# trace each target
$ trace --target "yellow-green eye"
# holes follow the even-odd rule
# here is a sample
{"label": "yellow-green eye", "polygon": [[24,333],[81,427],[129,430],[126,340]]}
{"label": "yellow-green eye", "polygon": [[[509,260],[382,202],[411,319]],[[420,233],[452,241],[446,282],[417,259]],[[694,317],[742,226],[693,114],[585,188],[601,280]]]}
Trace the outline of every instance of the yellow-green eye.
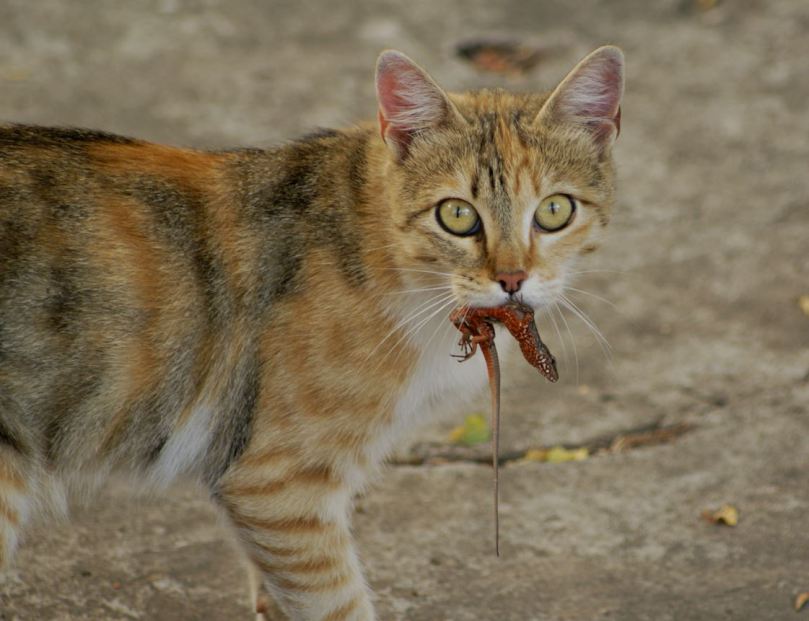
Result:
{"label": "yellow-green eye", "polygon": [[549,232],[557,231],[565,227],[570,222],[575,211],[576,205],[575,201],[572,197],[562,194],[554,194],[544,199],[540,204],[536,211],[534,216],[536,224],[543,230]]}
{"label": "yellow-green eye", "polygon": [[445,199],[436,207],[436,216],[439,223],[442,227],[450,233],[460,236],[466,236],[474,234],[480,230],[480,219],[478,213],[471,204],[459,199]]}

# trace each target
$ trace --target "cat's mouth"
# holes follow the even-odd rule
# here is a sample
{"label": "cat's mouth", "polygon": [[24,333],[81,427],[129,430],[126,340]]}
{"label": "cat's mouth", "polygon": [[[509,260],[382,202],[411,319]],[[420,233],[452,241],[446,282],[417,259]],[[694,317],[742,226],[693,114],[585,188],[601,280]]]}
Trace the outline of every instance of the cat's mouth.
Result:
{"label": "cat's mouth", "polygon": [[494,307],[458,307],[450,313],[449,319],[462,334],[461,344],[464,360],[474,354],[479,344],[485,349],[494,347],[494,336],[493,323],[502,324],[518,343],[525,359],[541,373],[548,381],[554,382],[558,380],[558,374],[555,358],[541,339],[539,332],[536,326],[533,309],[529,306],[513,301]]}
{"label": "cat's mouth", "polygon": [[516,307],[520,307],[524,309],[530,309],[532,313],[545,307],[548,302],[532,299],[520,293],[515,294],[503,295],[498,294],[492,295],[478,296],[465,300],[459,300],[459,306],[464,306],[471,309],[504,309]]}

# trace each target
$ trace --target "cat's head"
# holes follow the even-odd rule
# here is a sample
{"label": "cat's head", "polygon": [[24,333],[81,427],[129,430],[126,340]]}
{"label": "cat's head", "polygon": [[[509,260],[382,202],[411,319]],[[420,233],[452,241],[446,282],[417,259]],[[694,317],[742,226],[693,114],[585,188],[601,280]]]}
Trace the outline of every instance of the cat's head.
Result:
{"label": "cat's head", "polygon": [[398,51],[383,52],[376,67],[380,131],[389,151],[386,184],[395,224],[397,262],[413,282],[451,284],[457,303],[475,306],[497,306],[515,297],[537,308],[556,300],[577,257],[592,250],[599,232],[607,223],[613,200],[612,144],[619,133],[624,64],[621,50],[609,46],[594,51],[577,65],[551,94],[514,94],[494,89],[453,95],[443,91],[426,72]]}

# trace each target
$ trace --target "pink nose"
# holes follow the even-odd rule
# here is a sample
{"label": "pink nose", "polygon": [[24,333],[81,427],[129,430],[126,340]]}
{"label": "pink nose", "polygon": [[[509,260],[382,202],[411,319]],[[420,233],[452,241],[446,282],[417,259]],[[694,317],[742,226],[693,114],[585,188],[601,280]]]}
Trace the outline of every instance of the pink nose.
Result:
{"label": "pink nose", "polygon": [[519,271],[507,272],[501,272],[497,274],[495,278],[500,284],[503,290],[507,293],[512,294],[519,291],[523,282],[527,279],[527,273],[523,270],[517,270]]}

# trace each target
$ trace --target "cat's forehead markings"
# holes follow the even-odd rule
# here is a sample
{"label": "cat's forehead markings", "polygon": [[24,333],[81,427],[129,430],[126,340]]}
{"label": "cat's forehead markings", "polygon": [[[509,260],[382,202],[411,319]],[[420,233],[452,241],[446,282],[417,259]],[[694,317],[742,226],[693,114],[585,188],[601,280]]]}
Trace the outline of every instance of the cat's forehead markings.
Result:
{"label": "cat's forehead markings", "polygon": [[478,146],[477,163],[473,170],[471,187],[473,196],[477,199],[477,193],[484,192],[487,206],[506,237],[508,236],[514,217],[515,202],[521,191],[521,176],[527,175],[537,191],[538,189],[535,176],[530,169],[530,160],[528,150],[517,134],[514,124],[520,121],[521,114],[496,112],[489,110],[480,113],[475,119],[478,129]]}
{"label": "cat's forehead markings", "polygon": [[483,182],[484,187],[488,187],[488,197],[490,209],[498,220],[505,225],[507,219],[508,195],[504,185],[502,172],[503,164],[501,155],[496,141],[495,128],[495,119],[493,113],[487,113],[479,118],[480,129],[477,172],[478,176]]}
{"label": "cat's forehead markings", "polygon": [[472,173],[470,181],[470,192],[474,200],[478,198],[479,190],[479,184],[480,180],[479,173],[476,168]]}

